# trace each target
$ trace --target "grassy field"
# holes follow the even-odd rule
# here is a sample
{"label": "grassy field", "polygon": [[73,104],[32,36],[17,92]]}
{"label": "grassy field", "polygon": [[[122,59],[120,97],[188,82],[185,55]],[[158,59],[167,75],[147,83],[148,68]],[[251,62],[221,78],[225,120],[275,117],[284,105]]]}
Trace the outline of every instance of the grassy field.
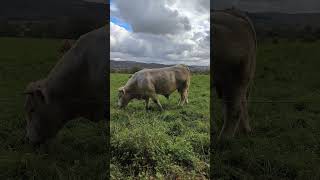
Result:
{"label": "grassy field", "polygon": [[[219,146],[212,142],[213,151],[211,169],[211,175],[216,179],[320,179],[320,60],[320,42],[309,43],[303,42],[288,42],[283,40],[276,44],[266,42],[260,43],[257,61],[257,70],[249,109],[254,133],[249,137],[238,136],[234,140]],[[81,119],[69,122],[49,144],[47,150],[43,147],[36,150],[23,142],[25,130],[25,121],[23,117],[23,108],[24,98],[21,94],[28,82],[42,78],[46,76],[57,60],[57,49],[61,44],[61,40],[28,39],[14,38],[0,38],[0,144],[0,179],[106,179],[109,173],[105,171],[107,158],[104,134],[105,122],[94,123]],[[111,146],[112,154],[111,173],[112,177],[121,179],[151,177],[177,177],[184,178],[207,177],[209,172],[209,77],[205,75],[193,75],[191,85],[190,104],[182,108],[177,106],[178,94],[174,93],[168,101],[162,96],[160,100],[165,109],[164,113],[157,111],[155,104],[151,103],[152,109],[149,113],[144,111],[144,101],[134,101],[124,110],[120,110],[116,107],[117,95],[117,89],[127,81],[129,74],[111,74]],[[221,107],[216,97],[213,111],[216,125],[212,133],[215,137],[222,124]]]}
{"label": "grassy field", "polygon": [[[232,141],[219,146],[213,143],[212,166],[211,176],[215,179],[320,179],[320,73],[319,69],[320,65],[320,42],[309,43],[303,42],[289,42],[282,40],[277,44],[266,42],[258,44],[258,48],[257,67],[255,81],[251,97],[251,101],[249,111],[251,118],[251,124],[254,131],[252,136],[248,137],[239,136]],[[221,108],[219,101],[215,95],[214,112],[217,126],[214,127],[213,135],[216,136],[222,125]]]}
{"label": "grassy field", "polygon": [[39,149],[34,149],[29,145],[23,143],[26,124],[23,115],[23,108],[24,98],[22,93],[28,82],[40,79],[46,76],[57,60],[57,50],[60,46],[62,42],[58,40],[30,39],[13,38],[0,38],[0,47],[1,51],[0,58],[0,142],[0,179],[105,179],[109,175],[106,171],[107,164],[106,143],[103,133],[105,126],[105,122],[94,123],[81,119],[69,122],[59,133],[46,148],[44,146]]}
{"label": "grassy field", "polygon": [[111,120],[110,124],[111,128],[111,149],[112,153],[111,166],[111,177],[115,179],[132,179],[130,178],[147,179],[152,177],[163,179],[163,178],[170,179],[180,178],[184,179],[207,178],[209,174],[209,149],[210,145],[209,130],[209,98],[210,92],[209,75],[192,75],[189,97],[189,104],[183,107],[178,107],[179,94],[176,92],[171,95],[169,100],[160,95],[160,100],[165,110],[164,112],[159,112],[155,103],[150,103],[152,109],[148,113],[145,109],[145,102],[136,100],[131,102],[126,109],[119,109],[117,106],[118,88],[124,85],[128,79],[129,74],[111,74],[111,106]]}

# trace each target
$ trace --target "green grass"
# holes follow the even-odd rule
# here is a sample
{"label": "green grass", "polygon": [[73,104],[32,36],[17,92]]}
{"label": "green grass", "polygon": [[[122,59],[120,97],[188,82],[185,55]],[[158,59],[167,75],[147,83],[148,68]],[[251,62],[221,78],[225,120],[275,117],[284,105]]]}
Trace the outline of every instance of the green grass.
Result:
{"label": "green grass", "polygon": [[[215,179],[319,179],[320,175],[320,70],[320,42],[311,43],[279,41],[280,44],[260,43],[257,61],[257,71],[251,100],[269,101],[265,103],[251,103],[249,108],[252,126],[254,131],[252,136],[248,137],[238,136],[221,147],[213,146],[211,173]],[[0,179],[104,179],[109,173],[105,171],[108,154],[105,149],[105,139],[102,134],[105,127],[104,122],[94,123],[81,119],[70,122],[64,127],[48,146],[47,150],[43,147],[35,150],[23,142],[25,130],[25,122],[23,116],[23,108],[24,98],[21,94],[28,82],[40,79],[46,76],[57,60],[57,49],[61,44],[61,40],[7,38],[0,38],[0,144]],[[210,140],[209,135],[209,77],[204,75],[196,75],[192,77],[190,96],[190,103],[182,108],[177,106],[178,94],[174,92],[169,101],[161,97],[160,100],[166,111],[159,113],[154,103],[150,112],[144,111],[144,101],[135,101],[129,104],[126,110],[120,110],[116,107],[117,95],[117,89],[127,81],[129,75],[119,74],[111,74],[111,144],[112,154],[111,175],[118,178],[151,177],[195,177],[208,176],[209,150]],[[215,95],[214,113],[216,125],[212,133],[215,137],[222,124],[221,107]]]}
{"label": "green grass", "polygon": [[145,102],[136,100],[130,102],[126,109],[119,109],[117,106],[117,89],[125,84],[129,76],[128,74],[111,74],[111,106],[111,149],[112,153],[111,166],[111,177],[117,179],[135,179],[133,178],[147,179],[151,177],[164,178],[172,178],[177,177],[184,178],[208,177],[209,173],[209,149],[210,145],[209,130],[209,103],[210,87],[208,75],[192,75],[189,97],[189,103],[183,107],[178,107],[179,94],[176,92],[171,95],[169,100],[160,95],[160,101],[166,111],[160,112],[154,102],[150,103],[152,110],[147,112],[145,109]]}
{"label": "green grass", "polygon": [[[256,102],[250,103],[249,111],[251,118],[251,124],[253,128],[253,135],[249,137],[238,136],[230,142],[217,146],[213,143],[213,152],[211,156],[213,162],[211,175],[216,179],[300,179],[320,179],[320,73],[319,69],[320,65],[320,42],[310,43],[306,43],[300,42],[292,43],[282,40],[278,44],[266,43],[260,43],[257,60],[257,67],[254,86],[251,95],[251,101],[261,101],[260,103]],[[216,126],[215,125],[213,135],[217,136],[217,129],[221,129],[222,124],[221,107],[216,95],[215,97],[214,110]]]}
{"label": "green grass", "polygon": [[0,38],[0,47],[1,51],[0,58],[0,142],[0,179],[105,179],[108,175],[105,169],[107,165],[106,142],[103,133],[105,126],[105,122],[94,123],[81,119],[69,122],[48,145],[48,147],[43,146],[38,149],[34,149],[29,145],[23,143],[26,125],[23,114],[23,110],[24,96],[21,94],[28,82],[40,79],[46,76],[57,61],[58,56],[57,51],[62,42],[58,40],[11,38]]}

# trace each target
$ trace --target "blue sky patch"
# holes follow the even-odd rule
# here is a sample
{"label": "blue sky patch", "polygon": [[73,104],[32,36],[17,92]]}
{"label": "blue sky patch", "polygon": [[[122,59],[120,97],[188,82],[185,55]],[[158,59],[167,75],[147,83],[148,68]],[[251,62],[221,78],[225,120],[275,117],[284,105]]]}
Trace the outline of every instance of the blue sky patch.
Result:
{"label": "blue sky patch", "polygon": [[113,23],[118,25],[119,26],[123,27],[124,28],[128,31],[131,32],[133,31],[131,26],[130,24],[126,22],[121,19],[114,16],[111,16],[110,19],[112,23],[113,21]]}
{"label": "blue sky patch", "polygon": [[[133,30],[132,31],[132,26],[128,23],[120,18],[117,17],[112,15],[112,10],[111,12],[110,21],[115,24],[116,24],[121,27],[125,28],[127,31],[132,32]],[[116,5],[114,3],[114,0],[109,0],[110,4],[110,6]]]}

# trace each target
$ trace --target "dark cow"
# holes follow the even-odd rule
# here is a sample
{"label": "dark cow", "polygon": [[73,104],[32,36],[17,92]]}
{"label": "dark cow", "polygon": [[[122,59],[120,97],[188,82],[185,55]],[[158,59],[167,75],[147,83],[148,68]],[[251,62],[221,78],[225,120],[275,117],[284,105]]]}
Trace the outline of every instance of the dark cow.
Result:
{"label": "dark cow", "polygon": [[108,42],[106,41],[108,37],[107,26],[82,35],[79,39],[72,47],[60,60],[51,71],[46,78],[38,81],[32,82],[28,85],[25,91],[26,97],[25,108],[27,115],[27,131],[26,138],[33,144],[39,144],[54,136],[63,126],[68,121],[78,117],[83,117],[95,121],[104,119],[105,103],[104,95],[106,87],[107,54]]}
{"label": "dark cow", "polygon": [[66,39],[63,41],[63,45],[59,48],[58,53],[59,53],[59,57],[61,57],[68,51],[70,50],[68,49],[71,49],[73,45],[74,45],[76,41],[71,39]]}
{"label": "dark cow", "polygon": [[248,133],[252,131],[249,124],[248,109],[247,105],[249,93],[249,88],[254,76],[256,61],[256,50],[257,44],[255,31],[251,21],[245,14],[235,9],[229,9],[227,10],[213,11],[211,25],[213,29],[213,40],[212,44],[213,48],[213,62],[212,64],[214,77],[213,82],[219,97],[223,99],[224,117],[224,123],[219,138],[233,137],[238,128],[241,132]]}

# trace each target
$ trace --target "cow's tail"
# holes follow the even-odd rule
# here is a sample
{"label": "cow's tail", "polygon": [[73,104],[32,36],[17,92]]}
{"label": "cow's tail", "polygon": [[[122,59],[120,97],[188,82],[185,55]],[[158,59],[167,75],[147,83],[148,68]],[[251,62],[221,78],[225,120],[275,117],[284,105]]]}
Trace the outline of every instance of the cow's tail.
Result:
{"label": "cow's tail", "polygon": [[180,64],[180,66],[182,66],[188,71],[186,80],[185,84],[185,88],[188,90],[190,85],[191,73],[191,71],[188,66],[184,64]]}
{"label": "cow's tail", "polygon": [[191,72],[188,66],[185,65],[185,66],[188,71],[188,73],[186,81],[186,87],[188,94],[189,92],[189,90],[191,78]]}

